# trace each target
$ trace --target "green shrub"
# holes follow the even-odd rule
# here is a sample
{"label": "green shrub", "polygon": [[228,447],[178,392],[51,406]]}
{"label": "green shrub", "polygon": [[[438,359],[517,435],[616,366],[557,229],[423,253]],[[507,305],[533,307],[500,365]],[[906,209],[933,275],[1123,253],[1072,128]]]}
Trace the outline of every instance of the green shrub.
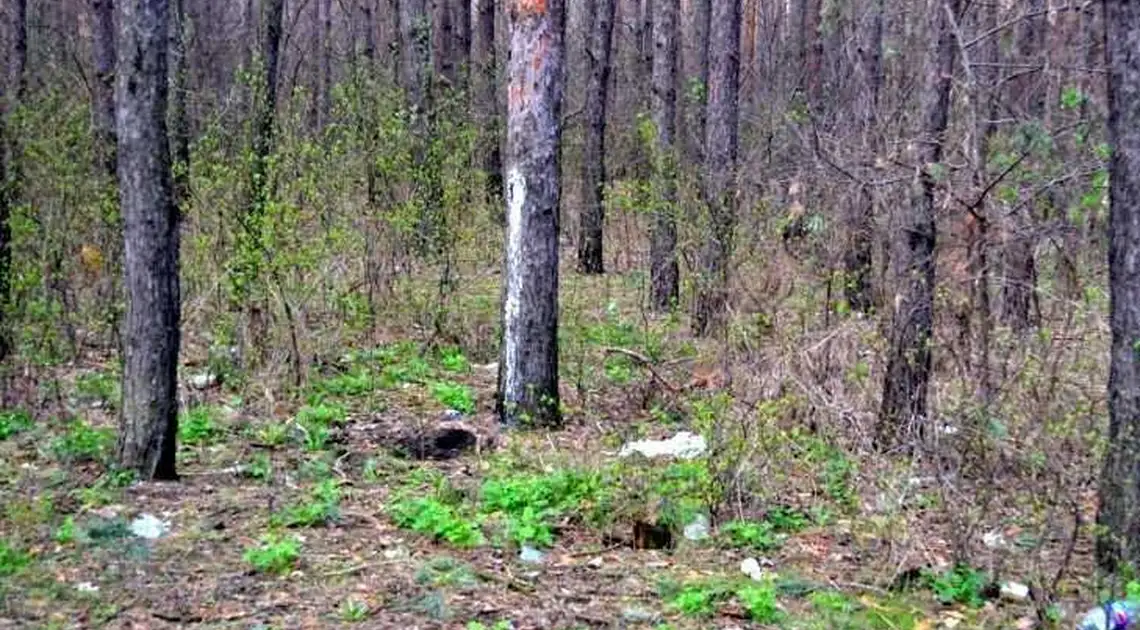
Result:
{"label": "green shrub", "polygon": [[926,575],[926,580],[938,600],[944,604],[958,603],[974,608],[980,608],[985,602],[984,592],[989,583],[983,572],[961,563],[940,575],[929,571]]}
{"label": "green shrub", "polygon": [[215,443],[220,439],[224,432],[218,421],[219,410],[215,407],[207,405],[199,405],[184,412],[179,419],[178,436],[180,442],[188,445],[203,446]]}
{"label": "green shrub", "polygon": [[340,491],[333,479],[327,479],[315,485],[307,499],[288,506],[272,517],[271,522],[275,525],[287,527],[312,527],[325,525],[339,518]]}
{"label": "green shrub", "polygon": [[243,559],[257,571],[263,573],[283,574],[287,573],[295,567],[300,557],[301,549],[301,542],[295,537],[286,538],[271,534],[262,537],[258,545],[247,548],[243,555]]}
{"label": "green shrub", "polygon": [[440,403],[446,407],[467,414],[475,413],[476,407],[475,398],[470,388],[465,385],[447,381],[438,381],[431,385],[432,396]]}
{"label": "green shrub", "polygon": [[760,551],[769,551],[779,548],[784,542],[784,536],[777,533],[775,528],[770,521],[753,521],[733,520],[719,527],[721,536],[727,538],[727,542],[733,547],[754,549]]}
{"label": "green shrub", "polygon": [[775,587],[769,582],[763,583],[753,583],[747,584],[737,589],[735,594],[750,618],[754,621],[766,624],[772,624],[781,619],[782,615],[778,605]]}
{"label": "green shrub", "polygon": [[4,539],[0,539],[0,577],[9,577],[19,573],[30,564],[31,558],[29,554],[22,550],[18,549],[15,545]]}
{"label": "green shrub", "polygon": [[28,430],[32,428],[34,423],[30,414],[26,411],[22,409],[8,410],[0,411],[0,441],[6,440],[17,434]]}
{"label": "green shrub", "polygon": [[412,499],[402,498],[390,504],[389,512],[398,526],[442,540],[461,548],[475,547],[483,543],[483,537],[480,526],[475,518],[462,514],[456,506],[445,503],[434,497],[422,497]]}
{"label": "green shrub", "polygon": [[103,428],[96,428],[84,420],[77,419],[69,424],[63,435],[58,437],[51,442],[50,449],[58,458],[72,462],[93,461],[98,461],[103,459],[109,451],[115,439],[114,433],[111,429]]}

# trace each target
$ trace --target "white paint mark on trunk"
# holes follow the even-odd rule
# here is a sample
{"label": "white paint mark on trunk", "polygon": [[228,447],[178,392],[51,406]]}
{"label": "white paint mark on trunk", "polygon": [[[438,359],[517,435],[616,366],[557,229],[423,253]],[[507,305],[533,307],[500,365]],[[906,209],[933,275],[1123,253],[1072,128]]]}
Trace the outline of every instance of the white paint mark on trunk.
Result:
{"label": "white paint mark on trunk", "polygon": [[506,284],[506,293],[504,311],[504,395],[507,397],[520,395],[522,388],[517,381],[520,375],[519,334],[518,325],[521,312],[522,290],[522,267],[525,259],[523,249],[523,210],[526,202],[527,186],[525,176],[516,168],[512,168],[508,174],[506,194],[508,209],[508,226]]}

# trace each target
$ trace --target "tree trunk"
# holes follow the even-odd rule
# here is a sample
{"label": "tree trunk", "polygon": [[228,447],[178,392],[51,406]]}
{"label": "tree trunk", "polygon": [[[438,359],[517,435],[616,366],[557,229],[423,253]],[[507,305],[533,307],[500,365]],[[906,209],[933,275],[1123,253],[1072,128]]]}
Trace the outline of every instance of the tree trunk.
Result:
{"label": "tree trunk", "polygon": [[604,202],[604,188],[606,183],[605,154],[606,111],[611,64],[612,36],[616,0],[592,0],[591,10],[587,13],[591,20],[586,50],[587,72],[586,100],[585,105],[586,129],[582,160],[582,209],[580,215],[578,246],[578,271],[588,274],[604,274],[603,246]]}
{"label": "tree trunk", "polygon": [[472,66],[472,45],[473,40],[471,15],[472,7],[471,0],[452,0],[453,16],[453,27],[455,34],[455,44],[454,48],[457,60],[456,64],[459,68],[459,87],[466,89],[468,85],[470,73]]}
{"label": "tree trunk", "polygon": [[676,87],[678,60],[678,18],[680,6],[679,0],[655,0],[653,22],[654,48],[652,82],[652,113],[656,133],[654,162],[656,210],[650,239],[651,291],[651,306],[658,311],[666,311],[675,307],[679,296],[679,270],[675,252],[677,240],[676,215],[677,196],[675,131],[676,117]]}
{"label": "tree trunk", "polygon": [[433,5],[431,9],[432,36],[433,40],[433,67],[436,75],[446,80],[449,86],[455,86],[457,82],[456,46],[451,0],[433,0]]}
{"label": "tree trunk", "polygon": [[503,313],[503,338],[499,376],[499,413],[504,424],[562,425],[558,384],[558,247],[560,187],[559,150],[561,139],[561,115],[565,59],[564,36],[565,5],[562,0],[509,0],[507,5],[511,39],[508,73],[507,154],[507,233]]}
{"label": "tree trunk", "polygon": [[805,0],[803,4],[804,14],[802,22],[803,68],[805,81],[804,88],[807,102],[811,111],[815,112],[822,104],[823,70],[823,43],[821,27],[822,0]]}
{"label": "tree trunk", "polygon": [[328,123],[331,110],[331,93],[332,73],[331,64],[332,48],[331,37],[332,33],[331,18],[332,4],[331,0],[318,0],[318,14],[319,22],[317,26],[319,31],[319,73],[317,91],[318,102],[317,107],[317,131],[323,131]]}
{"label": "tree trunk", "polygon": [[[477,106],[480,110],[485,144],[482,167],[486,178],[486,191],[492,207],[502,207],[503,193],[501,120],[499,104],[496,53],[496,39],[495,35],[496,15],[494,0],[477,0],[479,4],[478,11],[478,36],[475,40],[479,46],[473,53],[473,67],[477,64],[479,75],[475,80],[476,84]],[[505,222],[505,216],[497,217],[499,223]]]}
{"label": "tree trunk", "polygon": [[114,83],[116,60],[115,45],[114,4],[113,0],[92,0],[92,9],[94,28],[94,36],[92,44],[94,61],[93,101],[93,118],[98,159],[102,171],[111,180],[115,179],[116,167],[116,143],[115,120]]}
{"label": "tree trunk", "polygon": [[910,210],[901,214],[893,231],[893,252],[891,262],[896,293],[889,340],[890,346],[875,444],[882,448],[902,444],[914,446],[910,438],[921,438],[925,433],[928,385],[930,374],[935,272],[934,255],[936,236],[935,207],[936,185],[935,176],[930,170],[942,161],[944,137],[948,124],[955,53],[955,41],[947,10],[958,16],[961,0],[947,0],[945,11],[936,0],[927,12],[928,42],[925,63],[925,79],[920,98],[920,127],[918,137],[912,144],[913,163],[918,164]]}
{"label": "tree trunk", "polygon": [[[856,311],[868,313],[875,307],[871,283],[873,259],[875,200],[873,188],[862,184],[853,200],[848,203],[848,240],[844,257],[845,276],[845,296],[849,306]],[[857,103],[858,110],[857,117],[861,135],[862,149],[868,160],[876,159],[879,148],[877,136],[879,97],[883,80],[882,49],[883,25],[883,0],[875,0],[859,25],[858,72],[862,84]]]}
{"label": "tree trunk", "polygon": [[11,279],[11,233],[9,220],[11,214],[12,200],[10,194],[9,169],[8,167],[9,143],[7,127],[8,105],[6,90],[7,81],[0,80],[0,362],[5,361],[11,352],[12,344],[11,326],[7,319],[7,309]]}
{"label": "tree trunk", "polygon": [[1107,453],[1101,481],[1098,522],[1103,532],[1097,543],[1097,563],[1110,574],[1140,564],[1140,436],[1140,354],[1137,350],[1137,341],[1140,337],[1140,56],[1136,53],[1140,38],[1140,4],[1126,0],[1108,0],[1104,2],[1108,77],[1108,133],[1113,152],[1110,163],[1110,227],[1109,268],[1111,297],[1110,320],[1112,339],[1108,393],[1110,421]]}
{"label": "tree trunk", "polygon": [[28,27],[27,6],[28,0],[14,0],[15,15],[13,17],[13,41],[12,76],[16,82],[15,99],[17,103],[25,102],[28,84],[27,73],[28,49]]}
{"label": "tree trunk", "polygon": [[168,0],[119,0],[119,64],[116,84],[117,126],[120,143],[118,165],[120,196],[123,210],[128,298],[127,337],[123,379],[123,405],[117,455],[118,465],[135,471],[144,479],[176,479],[175,461],[177,426],[177,367],[180,339],[180,311],[177,212],[173,203],[169,147],[166,128],[168,17]]}
{"label": "tree trunk", "polygon": [[692,324],[694,335],[703,336],[722,331],[727,323],[729,263],[731,259],[736,203],[736,161],[738,152],[739,86],[739,57],[741,0],[712,0],[708,43],[710,64],[703,183],[703,194],[708,213],[710,231],[701,252]]}
{"label": "tree trunk", "polygon": [[185,206],[189,193],[190,146],[190,127],[187,108],[188,84],[187,27],[184,5],[185,0],[173,0],[172,5],[173,12],[172,23],[173,76],[172,87],[173,91],[171,108],[173,173],[173,191],[175,207],[181,211]]}
{"label": "tree trunk", "polygon": [[694,167],[704,164],[704,144],[705,140],[707,95],[709,83],[709,50],[708,45],[711,11],[710,0],[692,0],[693,23],[693,40],[696,44],[695,63],[685,70],[686,82],[684,95],[686,127],[685,140],[685,152],[686,162]]}
{"label": "tree trunk", "polygon": [[[1033,216],[1034,199],[1027,199],[1003,222],[1004,242],[1002,259],[1003,273],[1001,311],[1002,321],[1019,333],[1034,325],[1034,311],[1036,272],[1034,252],[1036,244]],[[1017,61],[1030,67],[1018,71],[1019,77],[1010,83],[1013,101],[1020,105],[1020,113],[1029,122],[1043,124],[1047,80],[1042,58],[1045,52],[1047,20],[1041,13],[1045,6],[1045,0],[1029,0],[1023,10],[1034,15],[1018,22],[1015,34],[1017,49]],[[1024,194],[1032,196],[1036,194],[1026,185]]]}
{"label": "tree trunk", "polygon": [[399,52],[400,84],[417,119],[422,119],[425,113],[431,66],[431,27],[426,0],[398,0],[398,15],[400,43]]}
{"label": "tree trunk", "polygon": [[365,58],[368,62],[370,72],[375,71],[371,64],[374,64],[376,55],[376,31],[372,0],[364,0],[361,5],[363,27],[365,32],[364,37],[364,48],[363,53]]}

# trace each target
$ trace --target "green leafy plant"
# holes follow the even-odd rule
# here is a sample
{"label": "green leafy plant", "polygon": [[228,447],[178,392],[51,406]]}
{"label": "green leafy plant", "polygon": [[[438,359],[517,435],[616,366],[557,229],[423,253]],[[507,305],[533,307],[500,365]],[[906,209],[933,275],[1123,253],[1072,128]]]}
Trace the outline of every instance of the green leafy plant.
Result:
{"label": "green leafy plant", "polygon": [[250,478],[262,481],[270,479],[272,475],[272,464],[270,458],[265,453],[256,453],[245,469],[245,474]]}
{"label": "green leafy plant", "polygon": [[465,385],[447,381],[436,381],[431,386],[432,396],[440,403],[446,407],[467,414],[475,413],[476,407],[475,398],[470,388]]}
{"label": "green leafy plant", "polygon": [[811,523],[811,519],[804,512],[785,506],[777,506],[768,510],[765,516],[765,520],[772,525],[775,531],[786,533],[794,533],[799,532],[806,528]]}
{"label": "green leafy plant", "polygon": [[455,588],[468,589],[478,585],[478,578],[468,565],[452,557],[443,556],[430,559],[418,569],[415,578],[417,583],[437,588]]}
{"label": "green leafy plant", "polygon": [[301,542],[295,537],[283,537],[273,534],[267,534],[261,538],[260,542],[256,546],[248,547],[243,554],[243,559],[257,571],[262,573],[283,574],[287,573],[294,568],[300,558],[301,550]]}
{"label": "green leafy plant", "polygon": [[344,406],[324,403],[319,403],[314,405],[308,405],[301,408],[296,415],[296,421],[306,426],[315,425],[330,426],[343,424],[347,416]]}
{"label": "green leafy plant", "polygon": [[783,616],[778,604],[776,589],[771,582],[766,582],[745,584],[736,590],[735,595],[750,618],[758,623],[771,624],[780,620]]}
{"label": "green leafy plant", "polygon": [[335,481],[331,479],[327,479],[314,486],[306,499],[288,506],[272,517],[271,522],[276,525],[290,528],[323,526],[339,518],[340,491]]}
{"label": "green leafy plant", "polygon": [[255,438],[259,444],[272,447],[279,447],[283,445],[288,441],[290,433],[290,426],[286,423],[271,421],[258,427],[255,432]]}
{"label": "green leafy plant", "polygon": [[7,540],[0,538],[0,577],[9,577],[17,574],[24,570],[31,562],[31,558],[28,553],[18,548]]}
{"label": "green leafy plant", "polygon": [[26,410],[20,409],[7,410],[0,411],[0,441],[6,440],[17,434],[28,430],[33,427],[33,421],[31,416]]}
{"label": "green leafy plant", "polygon": [[601,476],[588,471],[565,469],[542,475],[518,474],[488,479],[483,484],[480,492],[481,510],[486,515],[505,521],[507,538],[519,544],[530,543],[546,546],[553,544],[555,521],[567,513],[578,512],[598,502],[602,489]]}
{"label": "green leafy plant", "polygon": [[55,542],[62,545],[67,545],[75,542],[77,533],[74,519],[70,514],[64,518],[62,523],[54,530],[52,537]]}
{"label": "green leafy plant", "polygon": [[958,603],[974,608],[980,608],[985,602],[984,592],[989,583],[984,573],[965,564],[958,564],[946,572],[939,574],[928,572],[926,578],[929,586],[939,601],[944,604]]}
{"label": "green leafy plant", "polygon": [[94,400],[110,404],[116,404],[120,396],[120,381],[118,376],[110,371],[85,372],[76,377],[75,392],[83,400]]}
{"label": "green leafy plant", "polygon": [[471,516],[464,514],[455,506],[430,496],[415,498],[401,498],[390,504],[389,512],[398,526],[442,540],[461,548],[475,547],[482,544],[484,540],[479,523]]}
{"label": "green leafy plant", "polygon": [[686,585],[670,598],[669,606],[688,616],[710,616],[715,613],[720,602],[728,598],[732,594],[725,586],[711,582]]}
{"label": "green leafy plant", "polygon": [[784,536],[778,533],[774,525],[768,521],[751,521],[735,520],[724,524],[720,528],[719,533],[733,547],[754,549],[760,551],[770,551],[778,548],[784,543]]}
{"label": "green leafy plant", "polygon": [[218,422],[218,408],[207,405],[199,405],[184,412],[179,419],[178,432],[179,441],[184,444],[199,446],[203,446],[216,443],[224,433]]}
{"label": "green leafy plant", "polygon": [[440,350],[440,365],[447,371],[457,373],[466,373],[470,371],[471,367],[469,361],[459,348],[449,347]]}
{"label": "green leafy plant", "polygon": [[76,419],[68,425],[63,435],[56,438],[51,442],[50,447],[52,451],[58,458],[72,462],[93,461],[98,461],[104,458],[114,441],[114,432],[110,429],[93,427],[91,424],[81,419]]}

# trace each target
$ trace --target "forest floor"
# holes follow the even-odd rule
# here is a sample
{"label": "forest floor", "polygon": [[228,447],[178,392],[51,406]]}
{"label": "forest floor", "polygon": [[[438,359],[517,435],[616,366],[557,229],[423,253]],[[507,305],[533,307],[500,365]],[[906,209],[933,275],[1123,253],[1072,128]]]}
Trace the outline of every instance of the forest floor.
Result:
{"label": "forest floor", "polygon": [[[585,366],[564,360],[567,427],[559,431],[498,429],[492,407],[497,371],[452,349],[399,340],[325,359],[300,391],[213,373],[201,357],[184,366],[179,458],[180,482],[140,483],[104,465],[113,448],[119,373],[113,362],[94,359],[13,377],[10,389],[26,402],[0,416],[0,628],[269,628],[364,627],[387,628],[1030,628],[1043,619],[1068,628],[1095,597],[1090,558],[1095,486],[1086,480],[1065,487],[1066,501],[1049,501],[1051,478],[1008,471],[979,483],[945,481],[935,467],[861,453],[806,420],[802,398],[730,399],[695,367],[700,349],[689,341],[648,342],[632,316],[623,319],[610,312],[581,327],[583,345],[593,348]],[[696,459],[619,457],[620,446],[634,439],[669,437],[685,429],[710,436],[712,451]],[[479,438],[461,453],[418,452],[416,439],[441,428],[461,427]],[[748,365],[720,367],[747,373]]]}

